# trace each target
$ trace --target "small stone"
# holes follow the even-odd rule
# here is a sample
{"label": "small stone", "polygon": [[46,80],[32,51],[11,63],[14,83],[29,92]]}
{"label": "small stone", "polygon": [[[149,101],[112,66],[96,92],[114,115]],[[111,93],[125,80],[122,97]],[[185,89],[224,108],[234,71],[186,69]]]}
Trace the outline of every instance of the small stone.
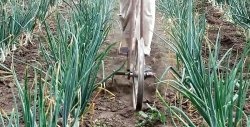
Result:
{"label": "small stone", "polygon": [[118,104],[122,104],[122,101],[120,100],[118,100]]}
{"label": "small stone", "polygon": [[98,110],[104,111],[108,110],[104,107],[98,107]]}
{"label": "small stone", "polygon": [[14,87],[14,83],[8,83],[8,85],[6,85],[10,88],[13,88]]}

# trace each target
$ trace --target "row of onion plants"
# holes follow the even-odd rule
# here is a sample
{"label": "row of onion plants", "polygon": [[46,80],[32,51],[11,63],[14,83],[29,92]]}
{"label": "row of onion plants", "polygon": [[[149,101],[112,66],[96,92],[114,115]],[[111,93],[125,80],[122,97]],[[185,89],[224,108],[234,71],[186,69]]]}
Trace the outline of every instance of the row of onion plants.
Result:
{"label": "row of onion plants", "polygon": [[50,2],[55,0],[3,0],[1,1],[0,2],[0,59],[3,63],[4,62],[6,57],[11,51],[16,49],[16,47],[20,45],[27,44],[32,38],[32,33],[35,27],[38,22],[44,21],[50,6]]}
{"label": "row of onion plants", "polygon": [[[12,114],[6,120],[6,116],[0,115],[0,123],[2,122],[4,126],[13,126],[18,127],[20,124],[28,127],[41,126],[49,126],[53,127],[58,126],[82,126],[81,120],[82,121],[87,111],[92,93],[97,86],[96,84],[97,75],[101,62],[106,55],[110,47],[103,51],[99,51],[102,43],[105,39],[110,29],[110,21],[112,13],[112,2],[108,0],[79,0],[77,3],[72,1],[64,3],[71,7],[67,11],[69,16],[65,16],[65,13],[57,12],[56,17],[56,30],[51,30],[50,23],[49,25],[45,19],[43,25],[45,26],[47,35],[45,35],[46,43],[41,43],[40,45],[42,54],[47,64],[46,67],[48,71],[43,71],[42,69],[34,68],[35,76],[33,83],[29,82],[27,75],[23,83],[18,80],[13,67],[12,70],[19,95],[16,97],[21,100],[21,110],[19,110],[17,105]],[[30,89],[31,84],[34,86]],[[22,113],[22,117],[18,116]]]}
{"label": "row of onion plants", "polygon": [[[167,83],[188,99],[198,112],[200,116],[204,119],[205,123],[203,126],[222,127],[244,126],[249,125],[249,119],[243,109],[246,102],[246,95],[249,89],[249,75],[246,76],[245,73],[249,73],[248,65],[244,64],[249,52],[249,45],[247,42],[244,49],[240,56],[239,61],[236,61],[233,67],[229,66],[230,61],[234,61],[231,57],[232,49],[230,49],[221,57],[219,57],[220,49],[220,30],[218,33],[215,45],[211,44],[204,39],[206,34],[205,30],[206,26],[205,12],[200,12],[198,13],[194,11],[195,1],[191,0],[160,0],[159,7],[166,19],[170,19],[171,23],[171,41],[166,41],[167,45],[171,48],[172,51],[176,53],[177,59],[180,64],[181,68],[177,69],[174,67],[168,67],[165,73],[171,73],[174,75],[174,79],[163,80],[158,84],[163,85]],[[176,118],[183,124],[182,126],[196,126],[194,122],[184,111],[174,105],[169,104],[158,92],[158,94],[167,111],[171,112],[172,124],[176,126],[180,126],[179,124],[176,124]],[[209,50],[209,56],[202,56],[202,47],[203,43],[207,43]]]}

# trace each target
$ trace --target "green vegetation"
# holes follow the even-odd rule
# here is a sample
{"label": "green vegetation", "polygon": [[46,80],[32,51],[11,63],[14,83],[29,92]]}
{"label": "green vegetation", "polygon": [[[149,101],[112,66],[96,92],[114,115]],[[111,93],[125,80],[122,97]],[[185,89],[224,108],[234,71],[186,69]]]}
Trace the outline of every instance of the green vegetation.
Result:
{"label": "green vegetation", "polygon": [[[245,60],[249,53],[249,45],[246,43],[244,52],[242,54],[239,61],[237,61],[233,67],[228,66],[231,59],[231,48],[225,53],[222,58],[219,58],[220,43],[219,45],[220,37],[220,32],[219,30],[215,46],[208,44],[209,48],[209,56],[207,61],[202,55],[202,47],[205,28],[205,19],[204,12],[200,15],[194,11],[194,6],[192,0],[185,1],[173,0],[171,2],[167,0],[161,0],[160,7],[165,17],[171,19],[173,24],[171,28],[172,41],[168,43],[168,44],[175,53],[182,67],[181,69],[175,69],[171,67],[165,71],[171,72],[175,77],[175,80],[160,81],[163,82],[167,82],[175,89],[191,102],[209,126],[213,127],[236,126],[241,126],[245,125],[248,118],[244,112],[243,107],[245,103],[246,95],[249,88],[249,76],[245,77],[244,73],[249,73],[248,65],[245,65]],[[161,95],[159,95],[161,100],[166,107],[166,110],[170,111],[173,117],[177,117],[182,122],[184,126],[196,126],[186,114],[180,109],[167,103]],[[173,119],[172,121],[174,125],[178,126]],[[243,22],[246,20],[238,20]]]}
{"label": "green vegetation", "polygon": [[32,32],[34,29],[36,25],[36,23],[38,19],[42,21],[44,20],[48,10],[49,5],[47,4],[48,0],[22,0],[18,1],[10,0],[12,1],[6,0],[0,2],[0,32],[1,30],[0,37],[0,58],[3,63],[5,61],[5,57],[9,54],[11,50],[15,50],[17,46],[21,45],[26,44],[31,40],[32,36]]}
{"label": "green vegetation", "polygon": [[[36,27],[40,30],[46,33],[43,37],[43,41],[39,43],[40,47],[41,53],[46,63],[46,67],[28,67],[25,74],[24,81],[19,80],[13,65],[10,70],[4,66],[2,67],[12,73],[14,81],[18,90],[18,94],[15,98],[15,105],[13,110],[10,115],[0,114],[0,127],[17,127],[21,126],[30,127],[42,126],[43,127],[49,126],[53,127],[58,126],[80,126],[84,120],[93,92],[97,86],[97,75],[103,59],[107,54],[112,45],[103,51],[99,50],[110,29],[110,21],[112,17],[113,2],[109,0],[79,0],[79,2],[58,0],[0,0],[0,59],[3,63],[7,55],[17,47],[29,43]],[[165,42],[176,55],[178,67],[167,67],[158,84],[163,85],[168,84],[177,91],[186,99],[188,99],[203,119],[205,123],[200,126],[223,127],[233,127],[250,126],[250,117],[244,112],[243,108],[246,102],[246,96],[249,89],[250,79],[249,75],[250,69],[247,61],[250,51],[250,4],[249,0],[217,0],[212,2],[225,6],[229,11],[230,17],[233,22],[243,29],[246,36],[246,40],[243,52],[237,56],[237,60],[232,59],[233,52],[231,48],[224,54],[220,57],[220,30],[218,33],[216,41],[214,45],[206,42],[206,21],[204,7],[197,13],[195,8],[198,1],[203,4],[205,0],[200,1],[188,0],[158,0],[158,6],[164,17],[170,24],[170,30],[171,40]],[[148,112],[139,112],[140,119],[135,126],[152,126],[158,122],[165,124],[170,120],[174,126],[189,126],[193,127],[197,125],[180,106],[170,104],[157,90],[157,94],[163,106],[165,113],[152,106],[147,105],[150,108]],[[59,3],[63,3],[67,8],[67,16],[58,9]],[[166,73],[171,73],[175,79],[162,80]],[[208,57],[202,54],[204,44],[208,45]],[[50,24],[47,18],[51,16],[56,19],[54,24]],[[29,68],[34,74],[34,79],[29,79]],[[104,81],[113,76],[113,73],[106,78],[102,77]],[[55,29],[51,28],[55,24]],[[233,60],[234,65],[231,64]]]}
{"label": "green vegetation", "polygon": [[[18,97],[21,101],[21,107],[22,111],[18,110],[17,105],[11,116],[4,119],[2,115],[0,115],[0,126],[18,126],[23,125],[27,127],[42,126],[49,126],[54,127],[58,125],[67,126],[79,126],[83,116],[86,112],[86,107],[88,107],[89,100],[93,91],[96,87],[96,78],[101,62],[106,55],[109,48],[103,52],[98,52],[102,43],[106,37],[110,27],[109,21],[111,18],[112,2],[105,0],[83,0],[78,3],[69,2],[66,4],[70,6],[69,14],[71,17],[67,19],[58,11],[56,14],[56,31],[52,31],[45,18],[46,13],[42,11],[38,11],[38,17],[33,16],[34,20],[39,19],[45,27],[47,34],[45,38],[47,43],[41,43],[41,51],[47,63],[47,71],[45,72],[38,68],[34,68],[35,77],[32,82],[34,87],[30,88],[31,81],[28,79],[27,72],[23,82],[20,82],[17,78],[14,66],[11,70],[14,76],[15,82],[18,89]],[[39,6],[40,10],[44,10],[48,9],[49,1],[43,2],[43,5]],[[17,114],[22,113],[22,118]],[[29,24],[29,26],[34,26],[34,24]],[[32,27],[24,27],[28,29]]]}

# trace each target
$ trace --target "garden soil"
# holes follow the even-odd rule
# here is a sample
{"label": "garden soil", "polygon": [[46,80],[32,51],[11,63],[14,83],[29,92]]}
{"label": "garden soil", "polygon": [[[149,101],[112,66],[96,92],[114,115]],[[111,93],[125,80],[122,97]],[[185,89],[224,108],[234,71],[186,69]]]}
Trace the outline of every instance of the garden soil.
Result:
{"label": "garden soil", "polygon": [[[98,88],[94,93],[88,112],[82,126],[121,127],[132,127],[139,123],[143,119],[138,112],[135,112],[132,107],[132,88],[131,81],[127,80],[125,76],[114,76],[113,81],[109,80],[104,84],[102,84],[104,89],[100,93]],[[221,46],[221,55],[225,54],[225,51],[232,47],[235,55],[242,51],[242,46],[245,38],[244,37],[241,30],[231,23],[224,20],[221,12],[208,5],[206,17],[210,27],[207,30],[207,37],[213,43],[218,33],[218,29],[221,28],[221,35],[222,39]],[[169,39],[167,34],[168,30],[165,26],[163,19],[160,13],[157,12],[156,19],[155,33],[153,39],[151,56],[146,59],[146,63],[152,66],[153,71],[156,73],[156,77],[160,77],[164,71],[168,66],[175,66],[176,64],[175,54],[171,52],[165,44]],[[111,44],[116,43],[113,47],[104,61],[104,72],[101,67],[100,74],[97,76],[100,81],[105,73],[104,77],[108,75],[121,66],[126,60],[125,56],[118,55],[117,51],[120,43],[125,43],[121,35],[121,31],[119,25],[118,16],[114,14],[114,20],[112,28],[106,40],[103,44],[102,51]],[[25,74],[27,63],[31,65],[36,65],[40,63],[42,67],[44,63],[40,55],[39,48],[39,43],[43,41],[38,35],[43,33],[37,33],[37,38],[35,35],[33,42],[19,48],[14,53],[13,57],[23,61],[21,62],[13,59],[15,68],[17,73],[18,79],[22,80]],[[17,90],[11,78],[1,78],[0,81],[0,112],[10,116],[10,113],[13,109],[15,104],[14,102],[13,95],[17,96]],[[162,109],[162,105],[158,100],[156,96],[156,86],[157,78],[150,78],[145,80],[144,99],[143,111],[147,112],[150,110],[146,104],[155,105],[157,108]],[[160,93],[165,97],[167,101],[173,104],[180,103],[178,99],[178,95],[165,84],[159,87]],[[186,112],[198,126],[203,122],[196,111],[192,109],[191,103],[184,101],[180,104],[182,104]],[[250,99],[248,94],[247,103],[244,109],[250,115]],[[4,64],[9,68],[13,60],[11,56],[9,56]],[[158,121],[154,121],[156,122],[147,124],[147,126],[164,126]],[[3,69],[0,72],[0,77],[4,76],[9,77],[10,74],[6,73]],[[28,72],[28,76],[30,79],[34,78],[31,68]],[[204,56],[206,56],[206,46],[204,46]],[[167,75],[164,79],[171,78],[171,75]],[[171,126],[168,123],[167,126]]]}

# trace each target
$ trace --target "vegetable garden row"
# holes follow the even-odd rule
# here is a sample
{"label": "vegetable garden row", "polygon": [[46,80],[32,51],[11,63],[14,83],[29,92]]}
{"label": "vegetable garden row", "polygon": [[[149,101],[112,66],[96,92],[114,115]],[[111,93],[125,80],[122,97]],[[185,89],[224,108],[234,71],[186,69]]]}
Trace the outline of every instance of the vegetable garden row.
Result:
{"label": "vegetable garden row", "polygon": [[[9,116],[0,111],[0,126],[13,127],[23,126],[27,127],[42,126],[49,126],[53,127],[58,126],[79,126],[83,125],[85,115],[88,111],[93,93],[106,79],[98,82],[97,78],[102,62],[109,52],[113,45],[108,46],[106,50],[99,50],[108,35],[113,22],[114,9],[117,4],[114,0],[80,0],[76,1],[64,0],[1,0],[0,5],[0,54],[1,64],[0,68],[6,73],[10,73],[18,93],[13,92],[13,96],[15,104]],[[162,76],[158,78],[157,85],[164,85],[168,84],[185,98],[190,101],[204,121],[204,126],[219,127],[233,127],[250,126],[250,115],[243,110],[244,106],[250,103],[248,97],[250,81],[248,57],[250,48],[250,0],[214,0],[210,1],[200,0],[157,0],[158,11],[164,16],[166,26],[170,24],[169,29],[167,34],[171,36],[170,40],[165,41],[169,48],[176,54],[177,66],[173,67],[167,66]],[[243,50],[237,54],[237,59],[231,59],[234,54],[232,48],[220,57],[220,29],[218,32],[216,42],[212,42],[207,41],[207,28],[205,4],[210,2],[214,7],[222,11],[224,15],[224,19],[234,23],[238,28],[242,30],[245,37],[245,41]],[[44,33],[39,41],[39,51],[41,56],[45,62],[45,66],[28,66],[34,73],[34,79],[29,79],[28,68],[23,79],[19,77],[14,66],[8,66],[3,63],[9,58],[14,62],[13,52],[17,49],[33,42],[33,37],[35,32]],[[174,126],[198,126],[179,106],[169,103],[157,90],[156,93],[165,110],[158,110],[162,116],[161,119],[162,124],[166,125],[170,124]],[[208,49],[208,56],[204,56],[203,51],[203,45],[207,45]],[[171,73],[174,78],[168,79],[164,78],[167,73]],[[53,25],[49,23],[53,16]],[[171,123],[167,123],[166,119],[170,119]],[[62,5],[67,8],[61,9]],[[236,61],[231,66],[232,61]]]}

